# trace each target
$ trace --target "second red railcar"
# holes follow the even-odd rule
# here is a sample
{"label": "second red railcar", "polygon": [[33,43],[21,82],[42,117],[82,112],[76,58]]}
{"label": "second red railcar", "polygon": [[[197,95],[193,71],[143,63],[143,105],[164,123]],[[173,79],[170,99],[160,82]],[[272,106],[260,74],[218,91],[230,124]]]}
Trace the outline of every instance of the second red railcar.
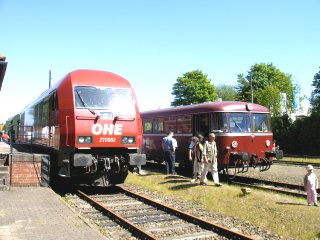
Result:
{"label": "second red railcar", "polygon": [[226,101],[222,102],[214,102],[162,109],[152,111],[142,112],[143,126],[144,135],[143,140],[143,152],[146,153],[148,159],[152,159],[160,162],[164,159],[161,147],[161,140],[170,130],[173,131],[178,142],[178,147],[176,151],[176,161],[181,165],[188,163],[188,146],[192,137],[201,134],[207,138],[210,132],[215,132],[218,151],[218,166],[219,170],[226,170],[230,175],[247,170],[249,165],[254,167],[258,166],[263,170],[267,170],[272,163],[272,157],[276,156],[281,158],[281,152],[276,153],[275,149],[273,149],[273,135],[270,125],[270,113],[268,108],[260,105],[243,102],[231,101]]}

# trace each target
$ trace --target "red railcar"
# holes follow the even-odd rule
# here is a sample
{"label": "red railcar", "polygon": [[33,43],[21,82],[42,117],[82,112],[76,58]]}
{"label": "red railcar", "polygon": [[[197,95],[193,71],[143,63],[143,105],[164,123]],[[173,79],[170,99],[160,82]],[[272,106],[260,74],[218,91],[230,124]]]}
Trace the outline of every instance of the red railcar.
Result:
{"label": "red railcar", "polygon": [[103,183],[104,185],[122,183],[126,177],[130,166],[145,164],[145,155],[138,152],[142,142],[142,123],[134,92],[129,82],[125,79],[113,73],[93,70],[76,70],[66,75],[62,80],[46,91],[38,98],[24,109],[20,115],[19,142],[31,144],[45,148],[51,155],[51,167],[53,174],[76,179],[80,179],[86,183],[91,184]]}
{"label": "red railcar", "polygon": [[176,151],[176,161],[181,165],[188,165],[188,147],[192,136],[201,134],[207,137],[210,132],[215,132],[218,151],[218,166],[219,170],[226,170],[231,176],[238,172],[249,170],[248,169],[249,164],[254,167],[258,166],[263,170],[267,170],[272,163],[272,157],[281,157],[281,152],[276,152],[273,148],[273,136],[270,125],[270,113],[268,108],[260,105],[243,102],[231,101],[226,101],[222,102],[214,102],[149,111],[141,113],[144,134],[143,141],[143,152],[146,153],[148,159],[159,161],[163,161],[163,155],[161,147],[161,140],[170,130],[174,131],[178,143],[178,147]]}

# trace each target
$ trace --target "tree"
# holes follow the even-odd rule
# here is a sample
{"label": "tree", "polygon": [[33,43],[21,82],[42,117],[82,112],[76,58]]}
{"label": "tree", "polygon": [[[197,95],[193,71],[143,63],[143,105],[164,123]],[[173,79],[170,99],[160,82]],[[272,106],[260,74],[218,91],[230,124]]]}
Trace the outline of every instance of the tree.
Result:
{"label": "tree", "polygon": [[276,142],[277,147],[278,146],[287,153],[288,152],[290,152],[291,142],[291,134],[290,129],[292,125],[292,119],[286,114],[284,114],[284,115],[276,117],[272,117],[271,120],[271,126],[273,134],[273,137]]}
{"label": "tree", "polygon": [[[291,75],[286,74],[277,69],[272,63],[268,64],[262,63],[253,65],[247,75],[239,74],[237,79],[238,84],[236,88],[238,92],[237,100],[246,101],[251,102],[251,98],[253,94],[253,102],[269,107],[272,116],[281,116],[283,113],[283,109],[288,114],[293,111],[293,98],[294,86],[292,83]],[[252,93],[251,90],[251,83],[252,85]]]}
{"label": "tree", "polygon": [[213,84],[211,84],[211,81],[206,74],[199,70],[188,72],[177,78],[177,82],[173,86],[172,93],[175,97],[173,102],[171,102],[171,106],[176,106],[194,104],[206,102],[213,101],[217,99],[217,95],[216,90]]}
{"label": "tree", "polygon": [[314,89],[311,94],[311,98],[310,102],[312,107],[312,112],[320,112],[320,71],[314,75],[314,79],[313,80],[312,85],[314,88]]}
{"label": "tree", "polygon": [[217,86],[216,89],[218,96],[218,98],[220,98],[224,101],[233,101],[237,99],[237,92],[234,87],[234,86],[223,84],[221,84]]}

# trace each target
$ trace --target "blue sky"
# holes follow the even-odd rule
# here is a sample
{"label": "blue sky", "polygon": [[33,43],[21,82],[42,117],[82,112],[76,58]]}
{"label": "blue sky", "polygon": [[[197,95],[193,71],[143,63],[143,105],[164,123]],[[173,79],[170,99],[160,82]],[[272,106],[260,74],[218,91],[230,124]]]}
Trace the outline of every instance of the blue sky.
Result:
{"label": "blue sky", "polygon": [[33,0],[24,1],[18,0],[0,0],[1,31],[0,44],[0,52],[7,57],[8,66],[0,94],[0,123],[17,113],[26,105],[43,92],[48,86],[49,68],[52,72],[53,83],[74,69],[96,69],[114,72],[128,79],[135,90],[141,111],[163,107],[170,107],[172,87],[178,77],[189,71],[202,70],[211,80],[214,85],[224,84],[237,85],[237,74],[242,73],[246,74],[254,63],[272,63],[283,72],[292,75],[293,83],[301,84],[301,94],[310,95],[313,77],[320,69],[320,29],[319,18],[320,0],[270,0],[266,1],[246,0],[157,0],[95,0],[91,1],[57,0],[53,1]]}

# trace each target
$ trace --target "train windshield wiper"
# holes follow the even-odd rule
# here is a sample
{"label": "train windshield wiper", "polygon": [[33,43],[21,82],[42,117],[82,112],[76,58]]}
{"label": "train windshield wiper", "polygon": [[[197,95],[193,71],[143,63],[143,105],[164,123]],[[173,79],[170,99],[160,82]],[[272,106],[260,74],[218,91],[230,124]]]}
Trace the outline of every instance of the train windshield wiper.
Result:
{"label": "train windshield wiper", "polygon": [[94,115],[96,115],[96,112],[88,106],[88,104],[84,101],[82,97],[78,91],[76,91],[77,94],[83,106],[87,109]]}
{"label": "train windshield wiper", "polygon": [[241,133],[242,131],[241,127],[237,124],[235,120],[232,119],[232,123],[233,121],[235,125],[240,131]]}

